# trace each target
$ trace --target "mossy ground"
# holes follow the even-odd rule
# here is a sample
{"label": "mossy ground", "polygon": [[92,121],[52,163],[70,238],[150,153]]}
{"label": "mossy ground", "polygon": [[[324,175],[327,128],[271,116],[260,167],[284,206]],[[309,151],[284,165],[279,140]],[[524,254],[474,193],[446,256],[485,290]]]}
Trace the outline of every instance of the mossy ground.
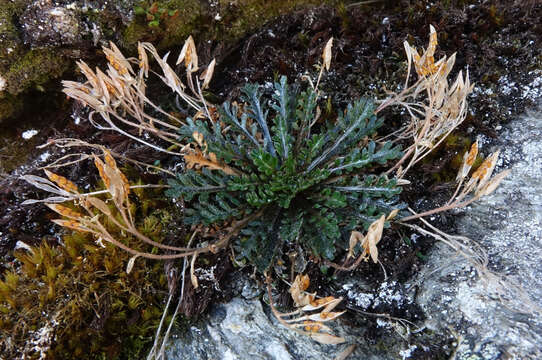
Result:
{"label": "mossy ground", "polygon": [[32,99],[35,95],[34,91],[38,89],[43,92],[42,97],[49,97],[51,93],[45,93],[47,83],[52,79],[60,77],[71,65],[72,61],[67,59],[65,49],[54,49],[50,48],[38,49],[31,49],[23,44],[17,19],[23,12],[29,2],[21,0],[14,1],[3,1],[0,5],[0,74],[6,82],[6,87],[0,94],[0,123],[10,119],[15,119],[24,109],[24,105],[29,106],[33,103]]}
{"label": "mossy ground", "polygon": [[[30,359],[39,358],[42,353],[48,358],[111,359],[139,359],[144,357],[162,314],[168,287],[168,282],[161,262],[139,259],[129,275],[125,270],[130,255],[116,247],[108,244],[100,246],[94,237],[84,233],[69,232],[65,235],[50,239],[37,246],[16,251],[14,259],[0,282],[0,356],[7,359],[23,356]],[[134,197],[140,231],[155,241],[163,241],[173,217],[165,210],[157,210],[156,198],[161,199],[161,192],[139,190]],[[105,219],[105,223],[111,233],[134,248],[138,248],[138,242],[119,233],[113,224]]]}

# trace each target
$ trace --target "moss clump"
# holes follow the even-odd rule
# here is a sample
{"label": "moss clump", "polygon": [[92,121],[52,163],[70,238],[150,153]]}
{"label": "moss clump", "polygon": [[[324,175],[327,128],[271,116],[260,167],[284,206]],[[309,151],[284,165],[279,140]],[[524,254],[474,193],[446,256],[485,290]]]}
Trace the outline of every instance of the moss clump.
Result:
{"label": "moss clump", "polygon": [[69,59],[57,51],[53,51],[50,49],[37,49],[29,51],[21,58],[11,65],[4,77],[7,84],[6,90],[11,94],[16,95],[31,87],[43,85],[52,78],[59,77],[67,70],[71,63]]}
{"label": "moss clump", "polygon": [[23,109],[24,93],[34,88],[40,88],[50,80],[60,76],[67,70],[71,63],[61,50],[48,48],[44,49],[27,49],[23,44],[15,21],[23,12],[29,1],[24,0],[16,0],[12,1],[0,1],[0,75],[6,82],[6,87],[0,94],[0,122],[6,119],[16,117]]}
{"label": "moss clump", "polygon": [[[130,254],[108,243],[101,247],[91,235],[74,232],[62,238],[62,245],[51,245],[46,242],[29,250],[16,250],[15,255],[16,261],[11,270],[6,272],[0,285],[0,358],[10,358],[25,357],[29,359],[39,358],[42,353],[48,358],[109,359],[141,359],[147,350],[163,310],[163,298],[166,294],[167,282],[161,262],[138,259],[130,274],[125,271]],[[162,228],[171,218],[165,210],[145,210],[136,214],[141,220],[138,224],[140,231],[157,242],[162,240]],[[156,209],[155,199],[142,191],[138,191],[136,202],[138,206],[147,209]],[[136,249],[139,242],[124,236],[108,224],[109,230],[128,245]]]}
{"label": "moss clump", "polygon": [[26,1],[18,0],[16,1],[4,1],[0,2],[0,73],[4,73],[9,63],[9,58],[12,58],[21,51],[19,48],[21,43],[16,26],[12,20],[21,13],[24,8]]}
{"label": "moss clump", "polygon": [[0,120],[8,118],[21,111],[23,107],[22,99],[19,98],[7,93],[0,93]]}
{"label": "moss clump", "polygon": [[[44,87],[49,81],[62,75],[71,65],[71,60],[67,57],[63,55],[61,51],[55,51],[51,49],[35,49],[28,52],[13,62],[2,76],[6,82],[5,90],[0,95],[0,123],[4,120],[16,117],[20,112],[24,110],[24,104],[29,105],[34,101],[42,98],[36,98],[32,96],[26,96],[33,90],[37,90],[44,91]],[[58,93],[52,92],[47,95],[49,104],[53,102],[54,95],[58,95]]]}
{"label": "moss clump", "polygon": [[214,12],[220,16],[221,20],[216,22],[214,33],[219,40],[232,40],[239,39],[247,33],[256,30],[264,23],[279,16],[304,7],[325,5],[336,6],[340,5],[343,1],[333,0],[326,0],[322,1],[310,0],[286,1],[246,0],[241,0],[234,3],[233,5],[231,1],[219,1],[219,6]]}
{"label": "moss clump", "polygon": [[168,16],[160,20],[156,26],[149,26],[149,20],[146,15],[136,15],[135,20],[124,29],[123,36],[123,45],[130,48],[135,48],[137,42],[142,40],[154,42],[158,49],[164,49],[177,44],[181,44],[189,34],[197,34],[200,29],[205,27],[202,23],[198,21],[203,10],[200,2],[196,0],[170,0],[157,2],[147,1],[141,1],[137,7],[147,10],[154,6],[167,12],[175,12],[176,16]]}
{"label": "moss clump", "polygon": [[149,19],[144,14],[137,16],[133,22],[124,29],[123,36],[123,46],[133,49],[139,40],[152,41],[160,51],[182,43],[190,35],[201,39],[205,38],[220,41],[235,41],[250,32],[260,27],[264,23],[274,18],[299,8],[326,4],[331,5],[337,5],[341,1],[333,0],[320,1],[312,0],[285,1],[243,0],[234,2],[228,1],[217,1],[215,6],[195,0],[168,0],[156,2],[143,1],[138,4],[138,8],[148,9],[155,3],[158,8],[168,11],[176,12],[176,16],[166,17],[149,27]]}

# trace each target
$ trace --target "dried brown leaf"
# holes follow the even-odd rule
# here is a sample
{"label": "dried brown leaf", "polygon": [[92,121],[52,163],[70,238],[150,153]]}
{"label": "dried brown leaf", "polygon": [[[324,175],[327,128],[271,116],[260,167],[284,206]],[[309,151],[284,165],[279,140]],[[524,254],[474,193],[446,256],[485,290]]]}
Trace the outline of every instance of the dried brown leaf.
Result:
{"label": "dried brown leaf", "polygon": [[49,179],[55,183],[62,189],[67,191],[71,193],[79,193],[77,186],[72,182],[66,178],[62,176],[53,173],[47,170],[44,170],[44,171]]}
{"label": "dried brown leaf", "polygon": [[215,155],[212,153],[209,154],[209,158],[205,157],[202,152],[198,150],[195,150],[191,152],[183,155],[188,169],[196,168],[197,169],[204,167],[206,167],[212,170],[219,170],[229,175],[237,175],[237,171],[225,164],[218,162]]}
{"label": "dried brown leaf", "polygon": [[326,44],[322,55],[323,61],[324,66],[327,71],[329,71],[331,63],[332,55],[332,50],[333,38],[330,38]]}
{"label": "dried brown leaf", "polygon": [[202,88],[202,89],[206,89],[208,86],[212,78],[216,62],[216,61],[217,60],[213,59],[205,71],[201,74],[200,79],[203,79]]}
{"label": "dried brown leaf", "polygon": [[344,343],[345,339],[342,337],[335,336],[330,334],[322,333],[312,333],[310,336],[312,339],[320,343],[325,344],[337,344]]}

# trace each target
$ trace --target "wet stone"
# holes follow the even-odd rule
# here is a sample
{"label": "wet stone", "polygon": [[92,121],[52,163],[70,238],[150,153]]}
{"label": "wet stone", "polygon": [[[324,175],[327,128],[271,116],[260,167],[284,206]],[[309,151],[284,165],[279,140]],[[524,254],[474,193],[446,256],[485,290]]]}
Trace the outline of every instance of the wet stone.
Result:
{"label": "wet stone", "polygon": [[82,41],[80,19],[74,10],[65,7],[55,6],[50,1],[40,0],[34,2],[27,7],[20,19],[22,25],[24,42],[34,47],[47,46],[73,45]]}

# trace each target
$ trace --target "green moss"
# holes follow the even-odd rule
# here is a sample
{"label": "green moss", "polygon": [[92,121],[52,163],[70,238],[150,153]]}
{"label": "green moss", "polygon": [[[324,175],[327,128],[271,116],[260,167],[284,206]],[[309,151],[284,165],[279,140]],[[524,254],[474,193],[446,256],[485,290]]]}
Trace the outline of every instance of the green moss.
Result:
{"label": "green moss", "polygon": [[8,85],[6,89],[11,94],[16,95],[32,87],[43,85],[49,80],[60,76],[67,70],[72,62],[60,52],[50,49],[36,49],[29,51],[21,58],[11,65],[7,72],[4,76]]}
{"label": "green moss", "polygon": [[14,118],[24,109],[24,95],[28,90],[37,89],[43,90],[42,86],[49,81],[62,75],[72,63],[59,49],[36,49],[28,50],[23,44],[15,20],[21,15],[28,3],[24,0],[14,0],[12,1],[0,1],[0,74],[6,81],[6,88],[0,95],[0,122],[9,118]]}
{"label": "green moss", "polygon": [[306,7],[324,5],[338,6],[343,2],[335,0],[316,1],[312,0],[284,1],[248,0],[238,0],[234,7],[230,1],[220,0],[220,14],[222,19],[216,23],[215,32],[215,36],[221,40],[235,40],[260,27],[266,22],[274,18],[292,11]]}
{"label": "green moss", "polygon": [[[198,29],[205,28],[204,24],[198,21],[201,15],[202,10],[202,6],[200,2],[196,0],[170,0],[168,1],[159,1],[157,7],[169,11],[176,12],[176,16],[168,16],[161,20],[156,24],[150,27],[147,17],[143,14],[136,15],[135,20],[124,29],[123,36],[123,46],[130,48],[134,48],[138,41],[153,41],[158,49],[165,49],[183,42],[188,35],[194,35]],[[142,8],[147,9],[151,6],[153,2],[143,1],[137,6]]]}
{"label": "green moss", "polygon": [[[211,39],[219,41],[234,41],[262,26],[265,22],[299,8],[326,4],[335,5],[342,3],[337,0],[318,1],[314,0],[282,1],[252,0],[240,0],[235,2],[227,1],[219,1],[217,7],[211,7],[206,3],[195,0],[168,0],[158,2],[158,7],[171,11],[177,11],[177,15],[160,20],[159,24],[148,26],[148,18],[144,15],[138,15],[133,22],[124,29],[123,36],[123,46],[130,48],[134,48],[138,41],[153,41],[159,50],[167,49],[180,44],[190,35],[200,39]],[[149,7],[151,2],[142,1],[138,6],[144,8]]]}
{"label": "green moss", "polygon": [[23,104],[22,99],[19,98],[7,93],[3,93],[5,94],[0,94],[0,123],[5,119],[9,118],[20,112],[23,108]]}
{"label": "green moss", "polygon": [[[30,359],[37,358],[39,354],[28,345],[37,337],[43,338],[44,331],[48,326],[53,329],[46,358],[111,359],[138,359],[143,358],[150,344],[163,310],[163,299],[167,294],[167,282],[161,262],[138,259],[131,273],[127,274],[125,270],[130,254],[112,245],[99,246],[91,235],[73,232],[62,237],[63,245],[51,245],[46,242],[29,250],[19,250],[14,253],[17,260],[11,270],[6,272],[0,284],[0,352],[0,358],[14,358],[24,356]],[[148,210],[148,216],[143,216],[139,211],[135,214],[142,220],[137,223],[138,229],[156,241],[163,241],[162,228],[170,218],[165,210]],[[157,191],[139,191],[132,199],[138,208],[142,202],[155,202],[149,209],[157,209],[155,200],[164,195]],[[115,227],[108,226],[109,231],[132,248],[138,249],[138,241],[124,236]]]}
{"label": "green moss", "polygon": [[15,25],[14,20],[23,10],[26,2],[21,0],[17,0],[15,1],[4,1],[0,2],[0,73],[4,73],[10,63],[10,60],[19,54],[21,50],[20,47],[21,43],[17,29]]}

